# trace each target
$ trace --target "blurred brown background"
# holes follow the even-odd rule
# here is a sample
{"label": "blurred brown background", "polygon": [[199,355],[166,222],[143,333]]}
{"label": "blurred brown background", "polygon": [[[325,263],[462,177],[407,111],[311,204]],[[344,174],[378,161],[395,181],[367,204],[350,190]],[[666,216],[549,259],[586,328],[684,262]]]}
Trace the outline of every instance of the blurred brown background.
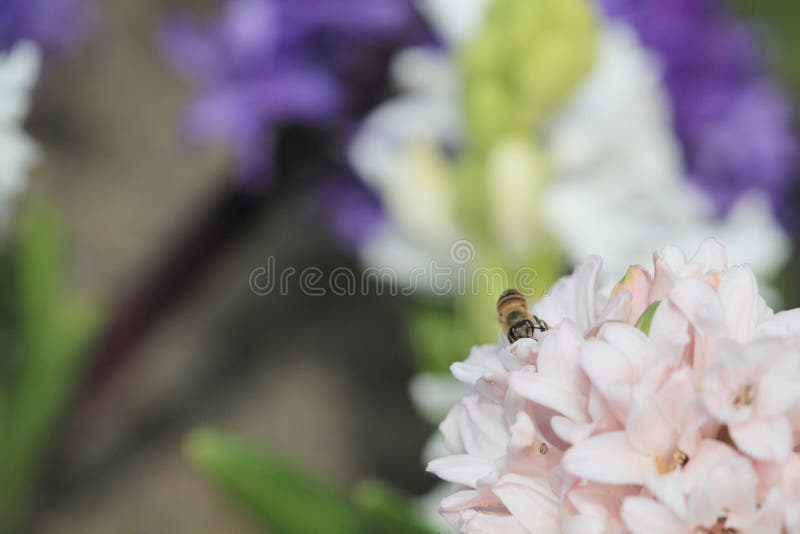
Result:
{"label": "blurred brown background", "polygon": [[[315,298],[296,294],[258,297],[248,289],[249,273],[274,254],[280,267],[352,265],[320,230],[319,215],[299,194],[289,192],[279,203],[254,210],[254,223],[228,241],[182,298],[158,321],[102,390],[78,406],[77,416],[63,422],[67,438],[52,459],[36,533],[94,533],[255,532],[238,511],[228,505],[182,457],[181,444],[185,430],[202,423],[238,431],[326,475],[344,489],[366,476],[376,474],[411,492],[420,493],[433,483],[423,472],[418,454],[430,429],[418,420],[405,393],[412,365],[402,322],[402,303],[376,296]],[[31,195],[45,191],[55,198],[66,225],[71,280],[77,290],[96,298],[108,314],[135,293],[186,233],[230,189],[223,152],[195,151],[179,143],[176,126],[188,90],[161,61],[154,36],[159,19],[174,2],[113,0],[102,4],[93,39],[77,54],[48,69],[29,127],[44,149],[44,160],[36,172]]]}

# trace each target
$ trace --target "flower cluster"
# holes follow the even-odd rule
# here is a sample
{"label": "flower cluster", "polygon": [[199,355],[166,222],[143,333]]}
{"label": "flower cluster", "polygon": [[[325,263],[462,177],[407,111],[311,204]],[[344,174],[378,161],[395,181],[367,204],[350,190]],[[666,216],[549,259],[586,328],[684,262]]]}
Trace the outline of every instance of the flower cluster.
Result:
{"label": "flower cluster", "polygon": [[9,215],[10,205],[13,199],[26,185],[28,172],[38,158],[38,150],[34,142],[23,129],[22,125],[30,107],[31,94],[39,74],[40,58],[40,51],[33,43],[26,42],[18,44],[7,53],[0,52],[0,226]]}
{"label": "flower cluster", "polygon": [[654,272],[633,265],[614,287],[598,288],[602,259],[591,256],[531,309],[553,329],[507,346],[476,346],[466,361],[452,365],[453,374],[472,390],[449,413],[440,426],[449,455],[432,461],[427,469],[462,489],[442,500],[440,512],[462,532],[589,532],[680,533],[703,532],[800,532],[800,433],[800,309],[774,314],[761,298],[754,275],[747,266],[728,267],[726,253],[717,241],[709,238],[689,261],[678,248],[667,247],[654,255]]}
{"label": "flower cluster", "polygon": [[327,124],[342,120],[359,103],[351,101],[360,93],[356,88],[344,86],[348,80],[357,80],[369,92],[381,93],[370,78],[380,72],[386,48],[414,26],[413,10],[408,0],[316,0],[301,2],[290,0],[226,0],[219,17],[203,28],[186,15],[176,15],[165,25],[162,36],[165,52],[173,67],[196,86],[197,94],[187,114],[186,131],[188,136],[199,142],[223,142],[231,147],[239,175],[246,180],[260,179],[271,170],[276,127],[285,124]]}
{"label": "flower cluster", "polygon": [[33,41],[47,53],[56,53],[71,49],[79,42],[89,20],[90,8],[86,0],[4,0],[0,9],[0,49],[8,50],[21,41]]}

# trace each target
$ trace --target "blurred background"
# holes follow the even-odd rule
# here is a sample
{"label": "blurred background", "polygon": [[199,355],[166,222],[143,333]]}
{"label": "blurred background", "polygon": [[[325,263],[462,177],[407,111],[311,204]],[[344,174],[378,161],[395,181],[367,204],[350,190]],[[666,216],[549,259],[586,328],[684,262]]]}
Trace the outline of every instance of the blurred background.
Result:
{"label": "blurred background", "polygon": [[115,330],[94,354],[114,364],[87,367],[108,370],[87,386],[87,394],[62,421],[63,430],[45,473],[41,500],[31,526],[34,532],[256,532],[183,458],[181,443],[187,430],[200,423],[214,424],[262,441],[346,487],[368,474],[384,475],[419,493],[432,484],[420,469],[419,452],[429,429],[413,413],[406,391],[412,368],[399,304],[391,299],[371,297],[306,298],[298,292],[261,298],[249,289],[249,273],[273,255],[288,266],[356,266],[333,245],[317,210],[300,191],[287,191],[273,201],[238,192],[222,151],[190,151],[178,136],[178,124],[189,91],[163,61],[155,35],[170,6],[163,2],[110,2],[92,6],[93,24],[81,45],[48,65],[35,96],[28,128],[45,155],[32,174],[27,196],[48,198],[62,223],[66,283],[105,312],[100,331]]}
{"label": "blurred background", "polygon": [[393,267],[402,287],[408,266],[453,260],[451,243],[468,239],[477,267],[498,266],[507,274],[529,264],[538,274],[532,301],[587,253],[602,253],[614,282],[629,262],[648,262],[647,252],[674,242],[690,254],[704,236],[719,235],[730,249],[732,263],[752,262],[776,308],[800,305],[800,274],[793,266],[799,239],[794,105],[800,97],[798,9],[790,1],[737,2],[651,0],[578,2],[490,0],[456,3],[395,0],[137,0],[3,0],[0,4],[0,82],[3,311],[0,450],[8,465],[0,469],[1,531],[48,533],[294,531],[284,523],[270,528],[238,507],[185,445],[187,433],[200,426],[222,429],[296,466],[344,496],[367,478],[379,478],[410,503],[434,489],[435,480],[424,472],[423,450],[448,404],[446,371],[473,343],[495,341],[494,294],[442,296],[423,288],[403,296],[372,283],[360,294],[313,296],[296,288],[264,295],[252,290],[252,273],[274,257],[280,269]]}

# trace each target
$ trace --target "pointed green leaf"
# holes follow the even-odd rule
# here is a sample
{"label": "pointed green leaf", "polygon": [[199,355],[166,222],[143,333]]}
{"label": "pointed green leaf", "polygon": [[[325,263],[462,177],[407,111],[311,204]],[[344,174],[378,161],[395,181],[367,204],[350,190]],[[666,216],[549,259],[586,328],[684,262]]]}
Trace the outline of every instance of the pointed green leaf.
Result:
{"label": "pointed green leaf", "polygon": [[649,335],[650,330],[653,318],[656,311],[661,301],[654,301],[647,307],[638,320],[636,324],[646,335]]}
{"label": "pointed green leaf", "polygon": [[28,208],[21,216],[18,235],[3,253],[2,269],[11,282],[0,285],[0,297],[7,304],[3,308],[0,327],[6,342],[3,347],[2,362],[5,373],[0,401],[0,454],[5,460],[0,466],[0,532],[16,532],[28,511],[40,458],[51,440],[53,430],[71,396],[75,381],[82,367],[87,340],[97,323],[98,314],[88,303],[72,299],[65,291],[60,257],[62,250],[61,230],[56,212],[47,204],[38,204]]}
{"label": "pointed green leaf", "polygon": [[366,532],[394,532],[408,534],[432,534],[433,531],[418,518],[409,504],[409,499],[390,486],[378,480],[370,479],[361,482],[356,488],[353,497],[355,503],[363,514],[366,522],[365,527]]}
{"label": "pointed green leaf", "polygon": [[258,524],[272,532],[306,534],[321,533],[340,534],[362,532],[362,521],[357,511],[350,501],[328,486],[303,471],[263,451],[241,439],[219,431],[201,429],[192,432],[187,439],[186,446],[187,453],[192,462],[216,483],[223,492],[243,507]]}

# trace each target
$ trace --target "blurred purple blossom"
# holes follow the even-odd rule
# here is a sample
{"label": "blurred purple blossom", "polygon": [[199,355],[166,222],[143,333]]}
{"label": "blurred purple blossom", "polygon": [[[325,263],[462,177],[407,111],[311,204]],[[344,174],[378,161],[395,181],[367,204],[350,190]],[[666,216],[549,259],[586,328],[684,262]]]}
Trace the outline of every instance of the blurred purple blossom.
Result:
{"label": "blurred purple blossom", "polygon": [[4,50],[11,47],[20,40],[32,40],[49,53],[56,53],[71,49],[79,42],[89,20],[89,8],[85,0],[0,0],[0,49]]}
{"label": "blurred purple blossom", "polygon": [[758,51],[754,37],[746,26],[726,16],[721,1],[715,0],[601,0],[607,14],[632,24],[645,45],[658,54],[664,70],[664,81],[671,100],[676,131],[684,149],[688,177],[708,193],[721,213],[725,213],[742,193],[750,189],[760,190],[768,196],[778,217],[786,224],[791,218],[789,209],[797,152],[797,140],[792,130],[790,106],[777,84],[765,75],[764,57]]}
{"label": "blurred purple blossom", "polygon": [[310,124],[325,125],[346,123],[357,106],[357,88],[346,86],[349,82],[366,83],[379,69],[374,64],[377,59],[384,60],[386,46],[400,41],[413,25],[413,11],[409,0],[226,0],[217,18],[204,27],[184,15],[177,15],[167,22],[161,34],[164,49],[173,67],[195,85],[196,96],[189,108],[184,125],[188,138],[201,142],[222,142],[231,147],[240,177],[247,183],[260,183],[271,178],[276,127],[288,124]]}
{"label": "blurred purple blossom", "polygon": [[332,233],[345,250],[355,250],[378,230],[384,218],[383,210],[380,202],[373,192],[366,187],[363,182],[352,177],[331,180],[323,185],[318,191],[316,204],[325,212],[331,228]]}

